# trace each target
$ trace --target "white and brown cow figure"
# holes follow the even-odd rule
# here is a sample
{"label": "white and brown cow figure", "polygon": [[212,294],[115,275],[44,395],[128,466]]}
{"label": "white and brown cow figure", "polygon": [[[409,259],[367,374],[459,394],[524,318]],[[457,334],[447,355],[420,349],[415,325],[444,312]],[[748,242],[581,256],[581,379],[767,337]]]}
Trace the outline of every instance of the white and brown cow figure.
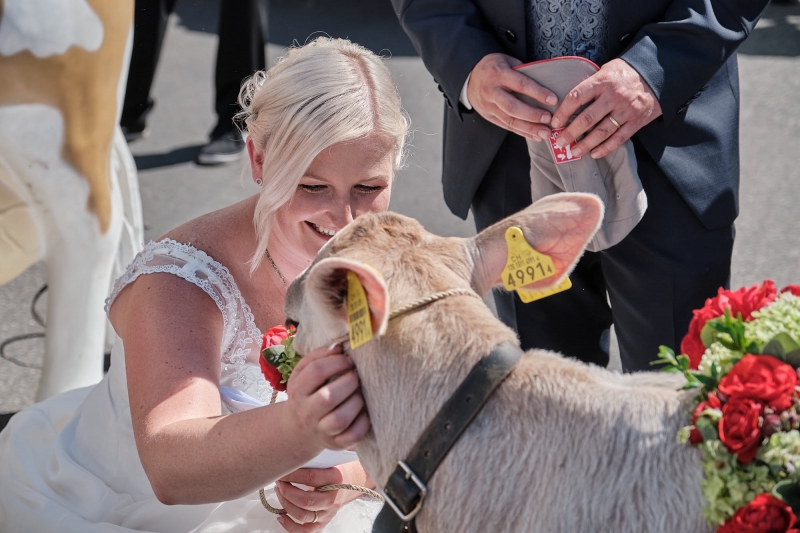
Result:
{"label": "white and brown cow figure", "polygon": [[[416,519],[419,533],[543,532],[686,533],[711,531],[701,513],[704,504],[699,450],[676,442],[677,431],[689,423],[691,393],[679,392],[675,375],[655,372],[622,375],[542,350],[529,350],[495,392],[432,477],[424,507]],[[388,311],[440,291],[459,288],[483,294],[498,285],[507,258],[506,229],[517,225],[533,248],[552,257],[556,274],[529,287],[537,289],[555,285],[571,270],[602,220],[603,207],[597,197],[585,194],[552,195],[468,239],[438,237],[427,232],[416,221],[391,213],[363,215],[341,231],[321,250],[314,264],[290,286],[286,304],[287,317],[299,322],[295,345],[302,354],[347,334],[346,295],[348,270],[358,275],[365,289],[375,332],[386,332],[356,349],[346,348],[357,368],[373,429],[356,448],[363,465],[378,485],[382,486],[437,412],[475,363],[502,342],[518,343],[514,332],[498,321],[480,299],[461,294],[442,299],[388,321]]]}
{"label": "white and brown cow figure", "polygon": [[100,381],[106,325],[103,306],[116,267],[127,265],[142,243],[142,216],[135,166],[117,123],[124,89],[131,42],[133,0],[0,0],[0,284],[6,283],[37,261],[45,261],[49,288],[45,358],[37,399]]}

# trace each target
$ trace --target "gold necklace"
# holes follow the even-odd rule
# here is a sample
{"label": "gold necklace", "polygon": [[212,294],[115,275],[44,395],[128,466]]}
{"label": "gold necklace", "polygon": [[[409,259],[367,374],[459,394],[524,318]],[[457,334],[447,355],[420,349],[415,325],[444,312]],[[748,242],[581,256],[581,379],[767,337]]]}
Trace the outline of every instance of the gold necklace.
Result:
{"label": "gold necklace", "polygon": [[269,253],[268,249],[265,248],[265,254],[269,262],[283,284],[285,288],[289,288],[287,282]]}

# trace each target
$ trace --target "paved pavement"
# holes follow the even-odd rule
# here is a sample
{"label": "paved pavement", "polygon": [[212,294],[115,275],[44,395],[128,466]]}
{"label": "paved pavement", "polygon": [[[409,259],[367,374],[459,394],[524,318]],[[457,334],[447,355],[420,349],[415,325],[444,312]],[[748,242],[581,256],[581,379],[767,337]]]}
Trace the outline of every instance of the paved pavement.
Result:
{"label": "paved pavement", "polygon": [[[733,286],[751,284],[766,278],[774,278],[779,285],[800,281],[800,221],[797,204],[800,199],[800,165],[791,158],[800,150],[800,103],[800,4],[773,5],[740,52],[742,116],[741,124],[742,164],[741,207],[733,265]],[[246,162],[216,168],[198,167],[191,162],[213,124],[212,89],[217,0],[181,0],[169,28],[153,92],[157,105],[149,121],[150,136],[131,145],[139,170],[147,240],[155,238],[173,226],[254,193],[256,189],[244,171]],[[449,213],[442,199],[440,181],[442,97],[399,26],[387,0],[272,0],[268,57],[273,62],[294,40],[301,43],[318,31],[336,37],[347,37],[384,55],[399,87],[404,106],[411,117],[414,135],[406,168],[400,172],[390,208],[419,219],[431,231],[443,235],[469,236],[475,232],[471,220],[462,221]],[[33,338],[10,344],[5,351],[16,363],[0,359],[0,413],[17,410],[32,403],[40,372],[35,367],[42,360],[43,339]],[[38,264],[0,290],[0,342],[17,335],[43,331],[30,314],[31,299],[45,282],[44,268]],[[44,315],[46,294],[36,307]]]}

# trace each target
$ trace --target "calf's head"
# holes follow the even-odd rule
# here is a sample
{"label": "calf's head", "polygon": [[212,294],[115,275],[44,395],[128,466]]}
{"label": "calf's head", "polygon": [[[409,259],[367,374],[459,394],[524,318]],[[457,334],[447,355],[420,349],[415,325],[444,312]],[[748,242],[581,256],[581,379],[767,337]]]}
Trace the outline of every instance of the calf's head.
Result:
{"label": "calf's head", "polygon": [[525,286],[529,289],[547,289],[560,283],[574,267],[588,242],[598,228],[603,215],[603,205],[595,195],[576,193],[563,193],[544,198],[520,212],[497,223],[471,238],[447,238],[429,234],[416,220],[389,212],[361,216],[342,231],[321,250],[313,263],[289,288],[285,307],[286,317],[299,324],[295,345],[301,353],[332,342],[348,332],[346,308],[347,272],[351,271],[357,275],[365,290],[371,313],[373,330],[378,337],[386,333],[390,309],[435,292],[455,288],[470,288],[482,296],[490,289],[502,285],[500,277],[508,256],[505,233],[510,226],[521,227],[527,242],[538,251],[551,257],[556,271],[555,275]]}
{"label": "calf's head", "polygon": [[521,228],[527,242],[536,250],[552,258],[556,274],[525,287],[532,289],[545,289],[559,284],[575,265],[603,218],[603,205],[595,195],[574,193],[554,195],[540,200],[523,211],[493,225],[472,238],[446,238],[427,233],[417,221],[394,213],[367,214],[356,219],[324,246],[313,263],[289,288],[285,308],[287,318],[298,324],[295,346],[301,354],[331,343],[348,333],[346,301],[348,271],[355,273],[365,290],[375,338],[354,350],[344,344],[358,370],[373,429],[357,450],[368,471],[379,484],[384,481],[392,464],[380,461],[378,455],[395,458],[406,453],[426,424],[471,366],[500,342],[518,342],[515,333],[497,320],[479,298],[462,295],[449,297],[400,316],[389,323],[390,310],[431,294],[455,288],[470,289],[482,296],[493,287],[501,285],[501,274],[507,259],[506,230],[513,225]]}

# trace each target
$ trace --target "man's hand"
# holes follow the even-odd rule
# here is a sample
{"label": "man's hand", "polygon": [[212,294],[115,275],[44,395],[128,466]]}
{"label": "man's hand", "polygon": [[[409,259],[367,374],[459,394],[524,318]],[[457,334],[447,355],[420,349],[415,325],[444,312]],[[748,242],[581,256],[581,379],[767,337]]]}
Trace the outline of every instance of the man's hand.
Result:
{"label": "man's hand", "polygon": [[525,137],[538,141],[549,137],[551,131],[543,125],[550,123],[551,116],[548,111],[530,106],[517,98],[512,92],[523,94],[548,105],[556,105],[557,96],[526,76],[511,69],[522,62],[512,57],[498,53],[486,55],[475,67],[471,73],[467,89],[467,96],[471,105],[482,117],[496,125]]}
{"label": "man's hand", "polygon": [[603,66],[598,72],[575,87],[566,97],[554,114],[551,124],[553,128],[563,127],[582,105],[589,104],[560,134],[556,142],[561,148],[587,132],[586,136],[570,151],[576,158],[591,151],[591,158],[603,158],[618,148],[641,128],[662,114],[661,106],[652,90],[635,69],[620,59],[614,59]]}

